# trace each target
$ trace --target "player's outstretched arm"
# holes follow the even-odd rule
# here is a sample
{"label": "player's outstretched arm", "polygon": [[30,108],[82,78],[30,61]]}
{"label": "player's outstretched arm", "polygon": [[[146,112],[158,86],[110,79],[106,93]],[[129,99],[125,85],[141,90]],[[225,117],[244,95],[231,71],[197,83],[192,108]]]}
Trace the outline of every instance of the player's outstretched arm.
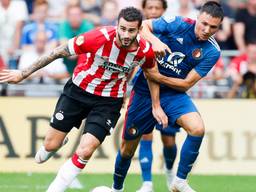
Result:
{"label": "player's outstretched arm", "polygon": [[186,92],[187,91],[199,81],[202,78],[193,68],[189,73],[185,79],[176,78],[170,77],[165,76],[160,73],[152,73],[152,75],[146,75],[146,78],[156,82],[160,84],[163,84],[169,87],[177,90],[182,92]]}
{"label": "player's outstretched arm", "polygon": [[166,52],[166,51],[170,53],[171,53],[171,51],[169,47],[155,36],[152,32],[153,31],[152,24],[152,20],[144,20],[142,26],[143,26],[141,30],[141,35],[152,44],[152,47],[156,56],[160,58],[165,56]]}
{"label": "player's outstretched arm", "polygon": [[69,53],[68,45],[61,45],[53,50],[50,54],[47,54],[43,56],[38,59],[30,66],[22,70],[6,70],[0,71],[0,83],[18,83],[26,78],[36,71],[44,67],[53,61],[59,58],[71,56],[70,51]]}
{"label": "player's outstretched arm", "polygon": [[[163,110],[160,103],[160,88],[159,84],[155,82],[148,79],[147,80],[151,96],[152,102],[152,113],[154,117],[157,121],[158,123],[163,125],[163,128],[166,128],[168,125],[168,118],[164,111]],[[143,69],[145,76],[150,76],[154,74],[154,73],[158,73],[157,65],[156,64],[153,68],[147,69]]]}

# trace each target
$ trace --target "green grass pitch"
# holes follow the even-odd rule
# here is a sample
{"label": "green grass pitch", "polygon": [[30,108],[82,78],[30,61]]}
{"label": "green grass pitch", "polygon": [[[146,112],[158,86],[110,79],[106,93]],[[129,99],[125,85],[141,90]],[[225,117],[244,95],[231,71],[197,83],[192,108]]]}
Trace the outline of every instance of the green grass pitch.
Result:
{"label": "green grass pitch", "polygon": [[[228,176],[230,175],[222,176],[196,175],[192,175],[190,178],[190,184],[196,191],[201,192],[256,192],[256,176]],[[25,173],[0,173],[0,192],[45,192],[47,187],[52,180],[55,176],[55,174],[43,174],[35,173],[31,174]],[[69,189],[67,192],[89,192],[93,187],[104,185],[111,186],[112,182],[112,174],[83,174],[79,176],[79,179],[84,186],[84,190],[73,190]],[[141,184],[141,180],[140,175],[136,174],[129,174],[126,180],[125,187],[125,192],[135,192],[139,188]],[[165,175],[153,175],[154,188],[155,192],[168,192],[166,185],[165,180]]]}

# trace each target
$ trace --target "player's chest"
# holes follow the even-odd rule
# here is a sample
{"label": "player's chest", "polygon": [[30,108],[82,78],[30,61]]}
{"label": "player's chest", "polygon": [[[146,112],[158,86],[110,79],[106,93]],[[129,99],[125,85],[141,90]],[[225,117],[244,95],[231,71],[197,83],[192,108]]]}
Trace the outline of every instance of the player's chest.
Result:
{"label": "player's chest", "polygon": [[166,60],[173,61],[172,63],[181,64],[183,64],[178,67],[184,68],[182,67],[187,68],[194,67],[199,63],[201,62],[204,57],[205,53],[205,45],[193,40],[194,39],[189,38],[189,35],[175,35],[168,39],[168,44],[171,50],[172,50],[172,53],[168,59]]}
{"label": "player's chest", "polygon": [[95,60],[99,66],[103,67],[103,68],[112,72],[128,73],[132,71],[135,67],[143,64],[144,62],[144,58],[141,57],[136,54],[136,52],[130,52],[122,53],[118,51],[114,52],[116,53],[111,53],[107,54],[99,53],[95,55]]}

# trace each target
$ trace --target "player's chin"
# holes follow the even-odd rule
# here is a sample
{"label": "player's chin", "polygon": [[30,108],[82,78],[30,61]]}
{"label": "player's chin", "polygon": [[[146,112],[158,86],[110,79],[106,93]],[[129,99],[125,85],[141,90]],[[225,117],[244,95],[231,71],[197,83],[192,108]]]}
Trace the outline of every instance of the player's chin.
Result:
{"label": "player's chin", "polygon": [[201,41],[205,41],[209,39],[209,36],[205,35],[201,35],[200,39]]}
{"label": "player's chin", "polygon": [[131,43],[130,44],[130,40],[129,42],[123,42],[122,45],[124,47],[129,47]]}

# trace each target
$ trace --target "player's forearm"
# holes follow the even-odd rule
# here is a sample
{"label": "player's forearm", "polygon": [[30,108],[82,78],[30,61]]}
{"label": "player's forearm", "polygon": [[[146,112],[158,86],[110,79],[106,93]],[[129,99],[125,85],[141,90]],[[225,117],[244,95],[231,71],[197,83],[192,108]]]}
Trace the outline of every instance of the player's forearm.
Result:
{"label": "player's forearm", "polygon": [[150,20],[146,20],[144,21],[143,21],[141,33],[142,37],[149,41],[150,43],[154,43],[155,42],[160,40],[155,36],[154,35],[152,32],[152,21]]}
{"label": "player's forearm", "polygon": [[149,80],[147,80],[151,96],[152,104],[152,108],[156,108],[160,106],[160,98],[159,100],[160,91],[159,84],[153,81]]}
{"label": "player's forearm", "polygon": [[66,57],[71,55],[70,53],[67,45],[61,45],[53,50],[50,54],[45,55],[41,57],[37,60],[30,66],[22,70],[22,78],[24,79],[26,78],[36,71],[44,67],[53,61],[58,58],[61,58]]}
{"label": "player's forearm", "polygon": [[149,77],[149,79],[156,82],[160,84],[163,84],[169,87],[182,92],[185,92],[193,85],[185,79],[174,78],[165,76],[159,73],[155,73]]}
{"label": "player's forearm", "polygon": [[244,51],[246,46],[245,45],[244,36],[245,30],[244,25],[240,23],[236,23],[234,26],[234,38],[237,46],[240,51]]}

